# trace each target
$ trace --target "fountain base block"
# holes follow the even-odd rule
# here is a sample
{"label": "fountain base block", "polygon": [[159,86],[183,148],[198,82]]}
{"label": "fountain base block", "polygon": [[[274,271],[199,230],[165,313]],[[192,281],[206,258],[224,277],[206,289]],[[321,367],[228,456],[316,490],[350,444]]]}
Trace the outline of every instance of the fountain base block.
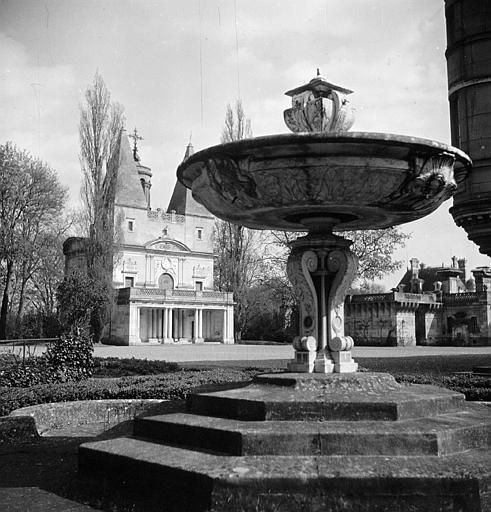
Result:
{"label": "fountain base block", "polygon": [[228,512],[232,510],[263,512],[274,510],[278,512],[330,510],[360,511],[437,512],[482,512],[490,510],[491,458],[489,451],[491,408],[484,405],[465,403],[463,395],[433,386],[400,385],[390,375],[378,373],[326,374],[311,373],[280,373],[257,376],[251,386],[193,395],[188,398],[187,412],[135,419],[134,436],[85,444],[80,447],[79,464],[81,472],[95,478],[102,487],[108,482],[118,488],[116,495],[142,496],[139,510],[197,511]]}

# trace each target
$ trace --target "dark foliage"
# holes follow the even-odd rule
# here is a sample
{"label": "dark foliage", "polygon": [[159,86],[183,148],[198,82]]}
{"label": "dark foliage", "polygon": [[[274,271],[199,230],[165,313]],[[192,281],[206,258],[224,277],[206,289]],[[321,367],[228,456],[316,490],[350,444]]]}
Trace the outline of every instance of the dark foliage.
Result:
{"label": "dark foliage", "polygon": [[107,290],[104,283],[80,270],[74,269],[64,278],[57,291],[57,300],[59,305],[60,321],[62,327],[67,333],[73,326],[89,329],[93,320],[93,316],[106,307],[107,303]]}
{"label": "dark foliage", "polygon": [[156,376],[134,377],[127,377],[119,379],[91,379],[75,383],[74,382],[36,385],[26,388],[14,388],[0,387],[0,416],[5,415],[15,409],[35,404],[79,400],[116,399],[147,399],[151,398],[166,399],[183,399],[191,392],[202,389],[203,386],[249,381],[258,370],[207,369],[209,370],[184,370]]}
{"label": "dark foliage", "polygon": [[77,328],[73,328],[69,334],[60,336],[57,341],[50,345],[46,352],[45,357],[48,370],[51,375],[51,381],[58,381],[62,382],[73,381],[77,381],[88,378],[92,375],[94,365],[93,356],[93,342],[83,329]]}
{"label": "dark foliage", "polygon": [[93,353],[93,346],[89,337],[81,329],[75,329],[68,335],[62,335],[57,341],[50,345],[43,356],[36,356],[28,354],[25,358],[12,354],[4,354],[0,356],[0,387],[17,387],[22,388],[36,385],[60,382],[77,381],[90,377],[94,368]]}
{"label": "dark foliage", "polygon": [[113,357],[109,358],[94,358],[94,366],[93,377],[117,377],[141,375],[154,375],[158,374],[179,371],[179,366],[175,363],[170,363],[165,361],[129,358],[118,358]]}

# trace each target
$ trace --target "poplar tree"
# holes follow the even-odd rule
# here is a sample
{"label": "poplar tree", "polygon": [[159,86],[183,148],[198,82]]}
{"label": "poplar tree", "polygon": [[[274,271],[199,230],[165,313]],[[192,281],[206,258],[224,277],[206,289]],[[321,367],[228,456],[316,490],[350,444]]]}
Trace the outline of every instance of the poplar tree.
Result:
{"label": "poplar tree", "polygon": [[83,176],[83,181],[81,194],[84,207],[85,223],[87,231],[86,250],[88,279],[103,286],[106,298],[92,313],[90,321],[91,333],[95,342],[99,341],[104,326],[109,316],[113,297],[112,278],[114,251],[114,206],[119,165],[119,149],[124,123],[123,106],[110,100],[111,96],[101,75],[96,73],[92,84],[85,93],[85,104],[80,106],[79,136],[80,140],[80,159]]}

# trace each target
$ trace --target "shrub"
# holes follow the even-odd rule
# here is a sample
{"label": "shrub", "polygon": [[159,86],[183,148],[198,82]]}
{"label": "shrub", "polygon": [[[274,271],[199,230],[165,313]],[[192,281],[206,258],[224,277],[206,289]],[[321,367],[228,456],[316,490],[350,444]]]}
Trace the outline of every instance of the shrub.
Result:
{"label": "shrub", "polygon": [[78,382],[57,383],[35,385],[27,388],[0,388],[0,416],[5,415],[18,408],[36,404],[80,400],[117,399],[129,398],[140,399],[156,398],[161,399],[184,399],[191,392],[201,390],[206,386],[249,381],[255,374],[259,373],[259,369],[221,369],[191,370],[185,370],[156,376],[138,377],[127,377],[115,380],[94,379]]}
{"label": "shrub", "polygon": [[0,357],[0,386],[7,387],[26,387],[49,382],[50,378],[50,373],[46,361],[43,357],[36,357],[32,356],[27,358],[24,363],[22,359],[11,354],[2,354]]}
{"label": "shrub", "polygon": [[91,376],[94,368],[93,353],[93,342],[83,329],[75,328],[67,335],[61,335],[56,342],[52,343],[48,348],[45,355],[46,362],[52,381],[58,381],[62,382],[83,380]]}
{"label": "shrub", "polygon": [[109,358],[94,358],[94,367],[93,376],[100,377],[117,377],[141,375],[151,375],[179,371],[179,366],[175,363],[170,363],[165,361],[129,358],[121,358],[111,357]]}
{"label": "shrub", "polygon": [[56,382],[80,381],[91,376],[94,368],[92,340],[82,331],[76,328],[68,335],[63,335],[55,342],[49,346],[45,354],[39,357],[31,355],[24,360],[12,354],[4,354],[0,356],[0,386],[9,387],[25,387]]}
{"label": "shrub", "polygon": [[477,376],[469,373],[467,374],[447,376],[421,375],[393,374],[398,382],[403,382],[413,384],[426,384],[439,386],[465,394],[466,400],[473,401],[491,401],[491,383],[489,378]]}
{"label": "shrub", "polygon": [[104,323],[103,319],[106,315],[106,311],[111,303],[112,299],[112,292],[107,288],[107,283],[98,276],[89,275],[78,269],[74,269],[67,275],[59,286],[57,292],[57,301],[59,306],[61,327],[67,332],[74,326],[78,326],[89,330],[95,341],[99,341],[100,336]]}

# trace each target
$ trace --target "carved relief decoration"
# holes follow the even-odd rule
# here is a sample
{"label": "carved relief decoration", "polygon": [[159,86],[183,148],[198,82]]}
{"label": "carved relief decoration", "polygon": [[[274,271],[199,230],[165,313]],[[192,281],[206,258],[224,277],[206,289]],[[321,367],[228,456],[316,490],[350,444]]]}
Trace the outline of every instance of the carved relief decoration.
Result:
{"label": "carved relief decoration", "polygon": [[345,298],[351,284],[355,277],[357,269],[357,257],[349,250],[342,250],[338,249],[329,253],[327,260],[327,269],[332,272],[336,273],[330,289],[330,302],[333,307],[337,307],[344,304]]}
{"label": "carved relief decoration", "polygon": [[327,258],[327,270],[336,273],[329,292],[330,318],[331,331],[329,334],[329,341],[334,337],[344,336],[344,302],[349,288],[355,277],[357,268],[357,258],[351,251],[338,249],[330,252]]}
{"label": "carved relief decoration", "polygon": [[168,213],[164,211],[163,212],[160,208],[156,210],[147,210],[147,218],[153,221],[158,221],[160,220],[165,222],[174,223],[185,223],[185,216],[172,212]]}
{"label": "carved relief decoration", "polygon": [[359,167],[348,168],[340,164],[323,165],[303,159],[285,159],[277,162],[274,169],[265,168],[254,172],[254,178],[257,184],[258,196],[262,204],[266,204],[274,206],[287,206],[293,203],[324,205],[330,203],[365,204],[368,197],[376,197],[385,190],[387,195],[401,184],[401,178],[393,173],[382,175],[380,180],[376,180],[371,176],[365,176],[369,171],[363,168],[361,162]]}
{"label": "carved relief decoration", "polygon": [[165,273],[169,273],[173,275],[177,275],[177,258],[164,258],[162,259],[155,259],[155,272],[163,271]]}
{"label": "carved relief decoration", "polygon": [[210,270],[203,265],[197,264],[198,265],[193,266],[193,278],[204,278],[208,275],[209,271]]}
{"label": "carved relief decoration", "polygon": [[284,119],[287,126],[292,132],[337,132],[346,131],[350,129],[354,123],[354,109],[346,95],[338,91],[333,90],[325,97],[317,97],[313,91],[305,91],[292,97],[292,108],[284,111]]}
{"label": "carved relief decoration", "polygon": [[136,273],[137,271],[137,264],[136,260],[129,258],[128,258],[123,261],[123,272],[130,273]]}
{"label": "carved relief decoration", "polygon": [[439,204],[452,196],[458,188],[454,178],[453,168],[455,159],[453,155],[443,152],[436,155],[431,156],[424,160],[420,157],[415,157],[410,164],[410,168],[404,181],[397,191],[391,194],[381,203],[399,209],[404,208],[410,210],[431,211],[434,209],[434,203]]}
{"label": "carved relief decoration", "polygon": [[160,250],[178,252],[190,252],[190,249],[180,242],[173,240],[160,238],[150,242],[144,245],[146,249],[156,250]]}
{"label": "carved relief decoration", "polygon": [[296,293],[300,303],[300,307],[301,327],[300,326],[301,335],[313,335],[317,340],[317,299],[313,282],[310,273],[316,270],[318,261],[317,256],[313,251],[292,250],[288,259],[287,266],[287,273]]}
{"label": "carved relief decoration", "polygon": [[[198,179],[193,184],[193,192],[198,191],[201,185],[205,185],[205,190],[207,184],[223,198],[229,202],[241,207],[248,208],[255,206],[257,202],[256,184],[249,171],[249,160],[245,159],[241,160],[240,165],[232,159],[224,156],[224,157],[209,158],[206,162],[204,171]],[[204,180],[206,183],[200,183]]]}

